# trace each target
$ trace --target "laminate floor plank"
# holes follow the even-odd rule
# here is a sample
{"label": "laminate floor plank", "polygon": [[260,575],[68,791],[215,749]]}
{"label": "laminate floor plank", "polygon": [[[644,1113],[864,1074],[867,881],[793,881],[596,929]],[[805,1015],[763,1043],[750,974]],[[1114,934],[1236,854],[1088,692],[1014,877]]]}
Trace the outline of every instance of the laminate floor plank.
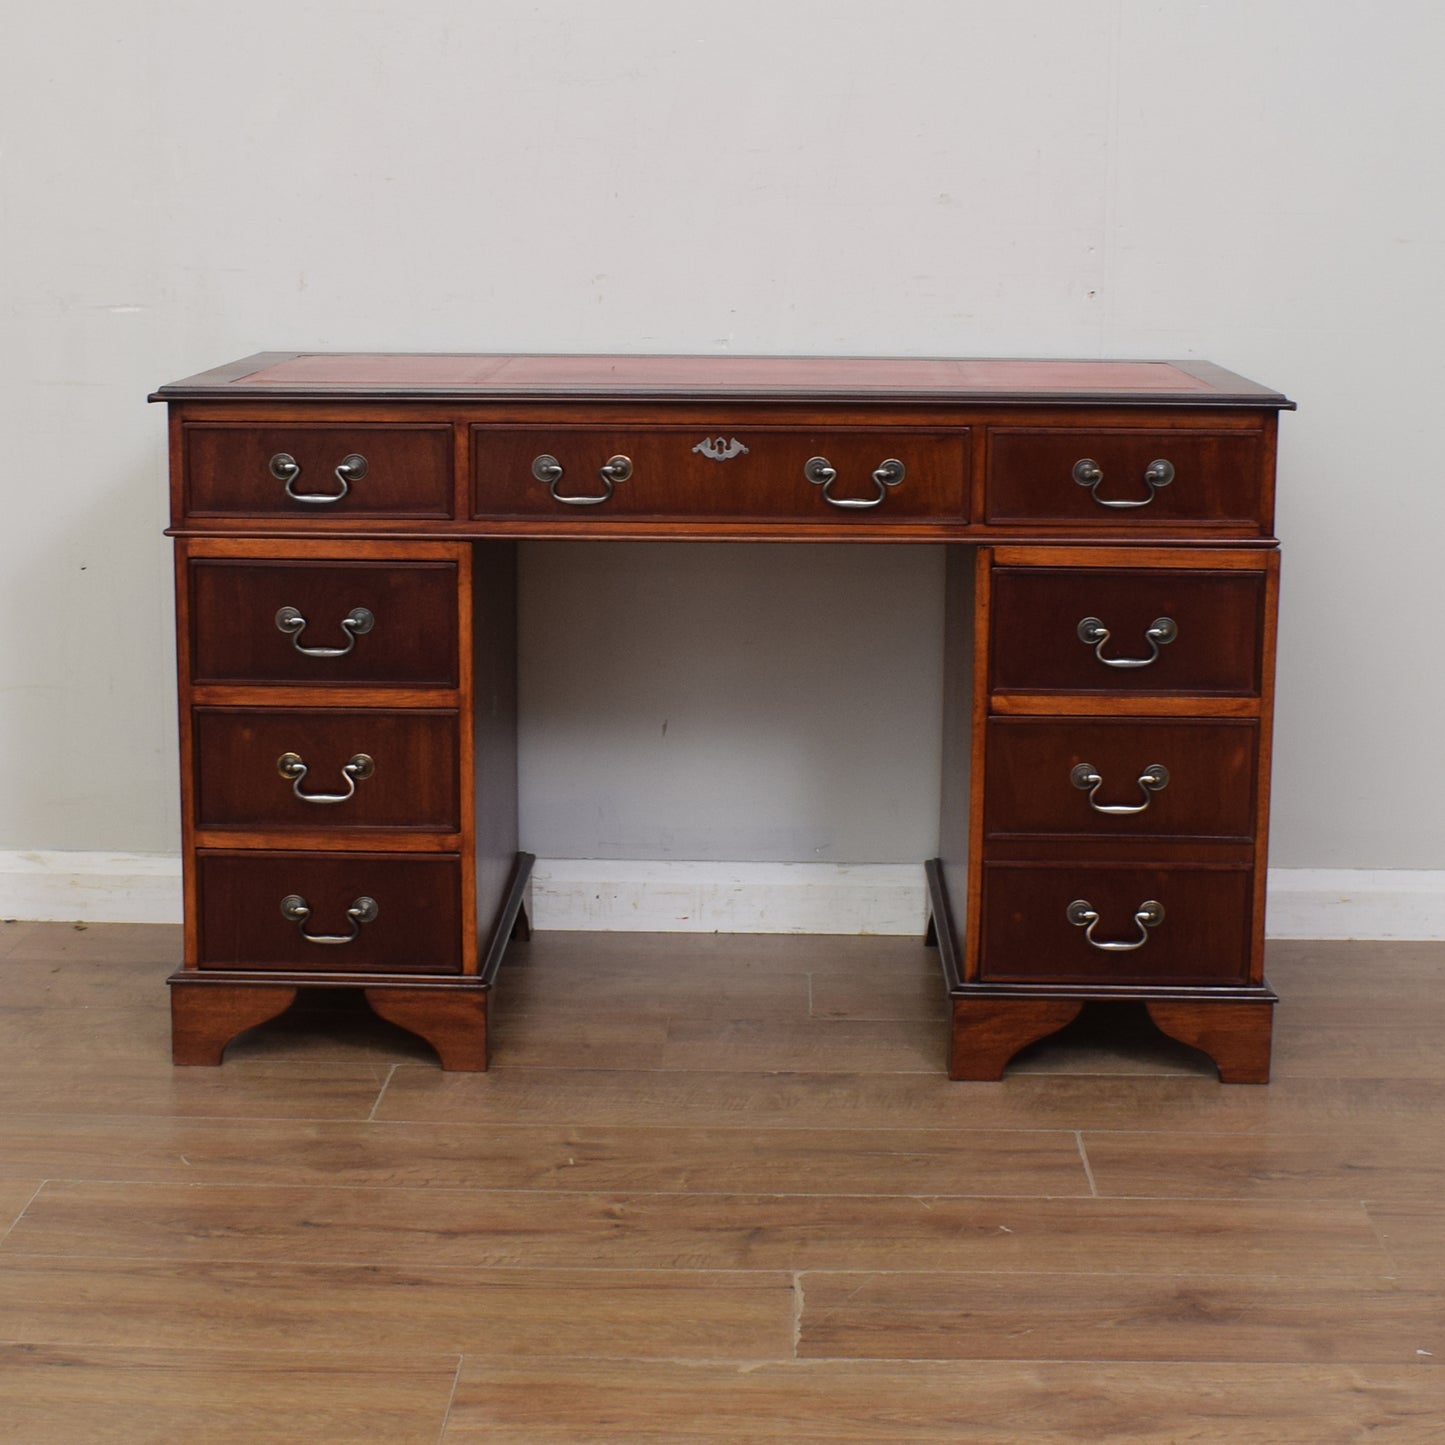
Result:
{"label": "laminate floor plank", "polygon": [[1441,1025],[1418,1020],[1384,1029],[1370,1029],[1359,1024],[1318,1024],[1281,1029],[1277,1032],[1271,1078],[1278,1079],[1328,1079],[1375,1078],[1386,1068],[1389,1078],[1445,1081],[1445,1049],[1441,1049]]}
{"label": "laminate floor plank", "polygon": [[[96,1004],[11,1008],[0,1005],[0,1071],[9,1076],[61,1072],[81,1075],[105,1068],[137,1072],[170,1070],[170,1019],[166,996],[154,996],[156,979],[151,977],[151,997],[143,1003],[114,1006]],[[286,1013],[262,1027],[246,1031],[229,1045],[224,1059],[227,1065],[259,1061],[346,1063],[373,1061],[384,1067],[401,1060],[435,1065],[435,1053],[416,1036],[375,1016],[357,990],[334,991],[308,990]]]}
{"label": "laminate floor plank", "polygon": [[1374,971],[1384,970],[1399,980],[1445,974],[1445,944],[1439,941],[1271,940],[1266,944],[1266,973],[1287,980],[1291,987],[1302,986],[1312,991],[1317,987],[1330,991],[1339,986],[1358,989],[1363,965]]}
{"label": "laminate floor plank", "polygon": [[1435,1290],[1402,1287],[1390,1279],[1308,1279],[1260,1275],[1215,1276],[931,1273],[807,1273],[801,1277],[800,1358],[1205,1362],[1416,1365],[1429,1360],[1445,1366],[1445,1302]]}
{"label": "laminate floor plank", "polygon": [[1445,1197],[1445,1150],[1439,1138],[1382,1126],[1372,1131],[1286,1134],[1217,1134],[1149,1132],[1084,1132],[1083,1140],[1097,1190],[1103,1197],[1157,1197],[1207,1199],[1280,1199],[1409,1201],[1432,1202]]}
{"label": "laminate floor plank", "polygon": [[940,1072],[864,1076],[839,1070],[770,1072],[599,1070],[495,1067],[485,1075],[444,1074],[433,1068],[397,1066],[377,1109],[378,1119],[442,1122],[456,1118],[520,1122],[719,1126],[744,1123],[751,1127],[1058,1129],[1229,1132],[1325,1132],[1339,1127],[1364,1132],[1382,1118],[1402,1127],[1445,1130],[1445,1084],[1418,1079],[1280,1080],[1265,1087],[1221,1086],[1214,1077],[1011,1074],[1000,1082],[959,1085]]}
{"label": "laminate floor plank", "polygon": [[921,1030],[914,1021],[882,1020],[874,1021],[779,1018],[647,1020],[582,1018],[559,1020],[538,1013],[508,1016],[500,1026],[492,1058],[494,1068],[554,1067],[564,1059],[569,1068],[690,1071],[700,1069],[753,1072],[773,1072],[836,1068],[843,1059],[851,1072],[868,1074],[899,1072],[937,1073],[946,1054],[946,1027],[941,1021]]}
{"label": "laminate floor plank", "polygon": [[1364,1439],[1398,1445],[1424,1445],[1445,1435],[1445,1372],[1414,1367],[987,1363],[820,1361],[761,1365],[586,1363],[468,1360],[464,1361],[444,1445],[486,1440],[489,1445],[616,1445],[636,1441],[800,1441],[876,1445],[886,1442],[945,1442],[949,1445],[1096,1445],[1100,1442],[1158,1445],[1349,1445]]}
{"label": "laminate floor plank", "polygon": [[606,997],[608,1011],[630,1019],[806,1019],[809,1015],[809,979],[807,973],[778,971],[765,961],[734,960],[710,974],[702,971],[696,958],[688,957],[680,967],[642,966],[592,969],[593,958],[583,949],[582,958],[572,957],[570,969],[538,967],[529,959],[499,979],[495,997],[499,1027],[515,1015],[540,1012],[553,1019],[566,1020],[592,1017],[597,1013],[599,997]]}
{"label": "laminate floor plank", "polygon": [[278,1060],[274,1063],[228,1064],[220,1068],[173,1068],[168,1061],[106,1071],[102,1054],[85,1070],[23,1069],[11,1072],[0,1062],[0,1100],[17,1114],[106,1116],[114,1119],[153,1117],[320,1118],[367,1120],[391,1071],[388,1065],[359,1062],[352,1064]]}
{"label": "laminate floor plank", "polygon": [[[180,964],[184,949],[179,925],[124,924],[0,923],[0,956],[6,960],[0,1007],[84,1006],[92,1003],[113,1006],[155,1004],[157,985]],[[167,1011],[162,995],[160,1013]]]}
{"label": "laminate floor plank", "polygon": [[47,925],[10,919],[0,919],[0,958],[8,957],[26,938],[35,939],[38,931]]}
{"label": "laminate floor plank", "polygon": [[870,1021],[897,1020],[945,1020],[948,1015],[947,999],[935,951],[922,949],[917,940],[908,940],[909,956],[900,959],[896,949],[887,961],[894,966],[868,973],[839,971],[819,974],[812,979],[812,1012],[813,1018]]}
{"label": "laminate floor plank", "polygon": [[1445,1202],[1438,1201],[1432,1204],[1422,1203],[1367,1202],[1366,1209],[1389,1256],[1399,1270],[1408,1277],[1425,1282],[1445,1292]]}
{"label": "laminate floor plank", "polygon": [[793,1275],[781,1272],[561,1270],[299,1265],[31,1258],[0,1260],[0,1337],[39,1344],[184,1350],[201,1342],[209,1349],[302,1351],[325,1355],[449,1352],[637,1358],[782,1359],[792,1356],[795,1304]]}
{"label": "laminate floor plank", "polygon": [[1379,1275],[1389,1267],[1362,1207],[1338,1204],[1236,1202],[1226,1211],[1190,1201],[904,1197],[843,1195],[576,1194],[555,1192],[80,1183],[45,1184],[0,1245],[0,1260],[36,1256],[339,1264],[797,1270],[964,1270],[1294,1274],[1302,1277]]}
{"label": "laminate floor plank", "polygon": [[0,1179],[93,1181],[571,1191],[1026,1196],[1087,1196],[1091,1191],[1074,1133],[1061,1131],[831,1130],[656,1129],[603,1126],[354,1123],[333,1121],[138,1119],[119,1135],[110,1118],[0,1115]]}
{"label": "laminate floor plank", "polygon": [[258,1441],[306,1445],[357,1445],[373,1441],[391,1445],[433,1445],[444,1426],[456,1378],[456,1358],[404,1359],[376,1357],[339,1360],[322,1355],[225,1353],[212,1351],[75,1348],[0,1344],[0,1442],[11,1445],[170,1445],[180,1441],[205,1441],[209,1445],[254,1445]]}
{"label": "laminate floor plank", "polygon": [[149,1068],[158,1072],[161,1064],[169,1065],[169,1014],[152,1000],[145,1005],[109,1006],[90,1005],[36,1008],[0,1008],[0,1068],[6,1077],[77,1070],[94,1073],[104,1068],[117,1069]]}
{"label": "laminate floor plank", "polygon": [[549,972],[563,982],[575,980],[578,957],[586,958],[588,976],[605,982],[615,976],[651,975],[655,980],[669,974],[760,976],[824,976],[832,974],[870,976],[879,972],[922,971],[941,980],[937,951],[923,947],[919,936],[680,933],[583,932],[538,930],[527,943],[510,950],[502,979],[519,977],[518,968],[539,975]]}

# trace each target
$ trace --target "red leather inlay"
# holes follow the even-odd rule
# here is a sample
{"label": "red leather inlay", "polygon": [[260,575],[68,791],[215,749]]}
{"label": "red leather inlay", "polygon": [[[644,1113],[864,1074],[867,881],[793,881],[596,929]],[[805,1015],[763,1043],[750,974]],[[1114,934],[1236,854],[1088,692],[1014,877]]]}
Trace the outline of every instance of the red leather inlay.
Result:
{"label": "red leather inlay", "polygon": [[307,387],[439,388],[499,393],[546,390],[682,392],[727,391],[924,393],[1025,392],[1210,392],[1212,385],[1166,362],[791,357],[603,355],[488,356],[490,355],[360,354],[304,354],[236,379],[246,384]]}

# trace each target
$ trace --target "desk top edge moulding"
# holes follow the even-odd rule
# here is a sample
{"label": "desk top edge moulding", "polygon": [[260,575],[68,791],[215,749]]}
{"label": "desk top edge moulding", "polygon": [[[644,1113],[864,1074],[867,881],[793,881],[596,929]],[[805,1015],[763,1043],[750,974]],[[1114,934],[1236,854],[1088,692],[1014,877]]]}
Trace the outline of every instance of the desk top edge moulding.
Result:
{"label": "desk top edge moulding", "polygon": [[1285,396],[1208,362],[1078,359],[676,355],[265,352],[160,387],[149,399],[159,401],[215,397],[326,398],[343,394],[374,399],[539,399],[631,396],[658,399],[766,399],[815,395],[831,399],[1039,404],[1095,401],[1295,408]]}
{"label": "desk top edge moulding", "polygon": [[1090,1000],[1134,1000],[1163,1032],[1205,1053],[1227,1083],[1268,1080],[1273,995],[1263,975],[1263,929],[1279,551],[1273,531],[1277,413],[1295,407],[1284,395],[1204,361],[262,352],[157,389],[170,414],[171,529],[175,541],[186,961],[170,978],[175,1062],[218,1065],[231,1038],[285,1010],[303,987],[360,989],[374,1010],[431,1043],[445,1070],[487,1067],[489,999],[510,940],[525,934],[529,856],[517,847],[514,552],[518,538],[917,542],[948,547],[939,856],[927,862],[930,924],[950,1002],[947,1067],[954,1079],[997,1079],[1018,1050],[1068,1024]]}

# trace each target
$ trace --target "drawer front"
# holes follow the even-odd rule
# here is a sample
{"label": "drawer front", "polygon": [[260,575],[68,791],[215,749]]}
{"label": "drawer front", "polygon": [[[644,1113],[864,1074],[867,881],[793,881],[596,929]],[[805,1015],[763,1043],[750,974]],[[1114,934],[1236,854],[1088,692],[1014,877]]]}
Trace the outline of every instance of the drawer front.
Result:
{"label": "drawer front", "polygon": [[194,714],[196,824],[203,828],[271,828],[339,831],[368,828],[419,829],[453,832],[460,828],[457,713],[447,711],[356,709],[197,709]]}
{"label": "drawer front", "polygon": [[[455,855],[320,854],[298,853],[204,853],[198,856],[200,967],[205,968],[280,969],[332,972],[460,973],[462,965],[460,863]],[[283,913],[283,904],[292,900],[291,913]]]}
{"label": "drawer front", "polygon": [[[996,864],[983,866],[980,979],[993,982],[1160,984],[1237,984],[1245,981],[1250,953],[1252,870],[1245,868],[1140,867],[1097,864]],[[1151,927],[1138,919],[1146,904],[1158,904],[1163,913]]]}
{"label": "drawer front", "polygon": [[1257,432],[1180,430],[992,428],[988,436],[988,466],[985,489],[985,520],[991,524],[1065,523],[1086,524],[1109,530],[1195,524],[1259,525],[1271,509],[1262,468],[1262,436]]}
{"label": "drawer front", "polygon": [[248,684],[457,686],[458,677],[458,569],[452,562],[266,562],[258,560],[194,559],[190,562],[192,681]]}
{"label": "drawer front", "polygon": [[[913,518],[966,520],[969,464],[965,432],[830,430],[813,433],[747,427],[708,436],[696,428],[632,430],[477,426],[472,432],[474,514],[486,517],[654,518],[703,517],[808,520],[834,523],[852,518],[882,521]],[[603,470],[614,457],[626,460],[605,476]]]}
{"label": "drawer front", "polygon": [[987,724],[984,829],[989,838],[1058,835],[1095,838],[1171,838],[1249,840],[1254,830],[1258,726],[1254,722],[994,717]]}
{"label": "drawer front", "polygon": [[190,516],[301,517],[367,517],[450,518],[454,507],[452,431],[448,426],[397,426],[359,423],[333,424],[185,425],[183,434],[186,511]]}
{"label": "drawer front", "polygon": [[[997,568],[992,574],[991,680],[994,691],[1017,692],[1131,693],[1248,696],[1258,695],[1265,589],[1263,573],[1244,571],[1198,571],[1163,568]],[[1150,638],[1157,622],[1168,624],[1157,637]]]}

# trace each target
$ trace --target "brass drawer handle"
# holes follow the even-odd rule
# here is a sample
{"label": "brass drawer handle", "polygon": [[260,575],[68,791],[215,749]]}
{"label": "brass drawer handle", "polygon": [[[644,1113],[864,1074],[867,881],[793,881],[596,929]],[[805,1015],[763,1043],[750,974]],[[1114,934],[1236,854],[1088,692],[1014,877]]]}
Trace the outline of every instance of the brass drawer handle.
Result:
{"label": "brass drawer handle", "polygon": [[275,624],[278,630],[290,636],[295,650],[305,656],[316,658],[333,658],[347,655],[355,646],[356,637],[370,632],[375,624],[374,614],[365,607],[355,607],[341,621],[340,625],[347,638],[346,646],[340,648],[302,647],[300,639],[308,621],[299,610],[291,606],[282,606],[275,615]]}
{"label": "brass drawer handle", "polygon": [[1136,805],[1101,804],[1095,800],[1103,782],[1102,776],[1091,763],[1081,762],[1070,771],[1070,781],[1075,788],[1088,791],[1088,804],[1093,811],[1104,815],[1122,816],[1142,813],[1151,805],[1152,795],[1166,787],[1171,779],[1168,770],[1161,764],[1151,764],[1136,778],[1144,801]]}
{"label": "brass drawer handle", "polygon": [[884,501],[888,489],[898,486],[906,477],[906,468],[902,461],[895,458],[885,459],[871,474],[878,493],[871,499],[835,498],[828,490],[837,477],[837,472],[825,457],[814,456],[805,463],[804,474],[809,483],[821,486],[824,499],[835,507],[855,509],[877,507]]}
{"label": "brass drawer handle", "polygon": [[1173,464],[1167,459],[1157,459],[1151,462],[1142,475],[1150,495],[1138,500],[1111,500],[1098,496],[1098,488],[1104,480],[1104,470],[1092,458],[1082,458],[1075,462],[1072,471],[1073,480],[1078,484],[1088,488],[1094,501],[1105,508],[1128,509],[1145,506],[1153,501],[1158,491],[1172,482],[1176,474]]}
{"label": "brass drawer handle", "polygon": [[562,495],[556,489],[564,474],[564,469],[554,455],[540,454],[532,462],[532,473],[536,479],[547,484],[552,498],[561,503],[577,506],[599,505],[611,499],[616,483],[628,480],[632,474],[633,466],[631,459],[623,455],[614,455],[597,470],[603,487],[602,494],[594,496]]}
{"label": "brass drawer handle", "polygon": [[1108,658],[1103,655],[1103,648],[1110,638],[1111,632],[1096,616],[1083,617],[1077,625],[1076,633],[1081,642],[1093,647],[1097,659],[1106,666],[1123,669],[1141,668],[1151,665],[1159,658],[1161,647],[1174,641],[1178,634],[1177,624],[1169,617],[1156,618],[1144,634],[1151,650],[1149,656],[1144,658]]}
{"label": "brass drawer handle", "polygon": [[364,753],[354,754],[341,770],[348,791],[338,794],[312,793],[302,792],[301,785],[308,772],[308,767],[296,752],[285,752],[277,761],[277,771],[284,778],[291,781],[294,795],[302,801],[317,804],[341,804],[354,796],[357,782],[371,777],[375,769],[374,758]]}
{"label": "brass drawer handle", "polygon": [[1135,951],[1148,941],[1149,931],[1162,922],[1166,912],[1157,900],[1148,900],[1140,904],[1133,916],[1140,930],[1139,937],[1133,941],[1103,941],[1093,938],[1093,931],[1099,920],[1099,914],[1086,900],[1076,899],[1067,906],[1066,915],[1070,924],[1085,929],[1085,938],[1092,947],[1107,952]]}
{"label": "brass drawer handle", "polygon": [[375,899],[365,895],[358,897],[346,911],[346,917],[350,920],[351,932],[345,935],[329,935],[311,934],[306,931],[305,924],[311,913],[311,909],[302,896],[292,894],[282,899],[280,906],[281,914],[288,920],[296,923],[301,936],[308,943],[331,946],[350,944],[358,937],[362,926],[375,920],[379,913],[379,907]]}
{"label": "brass drawer handle", "polygon": [[296,502],[312,505],[334,504],[347,496],[351,482],[364,478],[368,470],[368,461],[361,454],[350,454],[335,468],[334,473],[340,485],[340,491],[333,493],[299,493],[294,490],[294,485],[301,475],[302,467],[292,455],[284,452],[270,457],[269,468],[272,475],[285,483],[285,494]]}

